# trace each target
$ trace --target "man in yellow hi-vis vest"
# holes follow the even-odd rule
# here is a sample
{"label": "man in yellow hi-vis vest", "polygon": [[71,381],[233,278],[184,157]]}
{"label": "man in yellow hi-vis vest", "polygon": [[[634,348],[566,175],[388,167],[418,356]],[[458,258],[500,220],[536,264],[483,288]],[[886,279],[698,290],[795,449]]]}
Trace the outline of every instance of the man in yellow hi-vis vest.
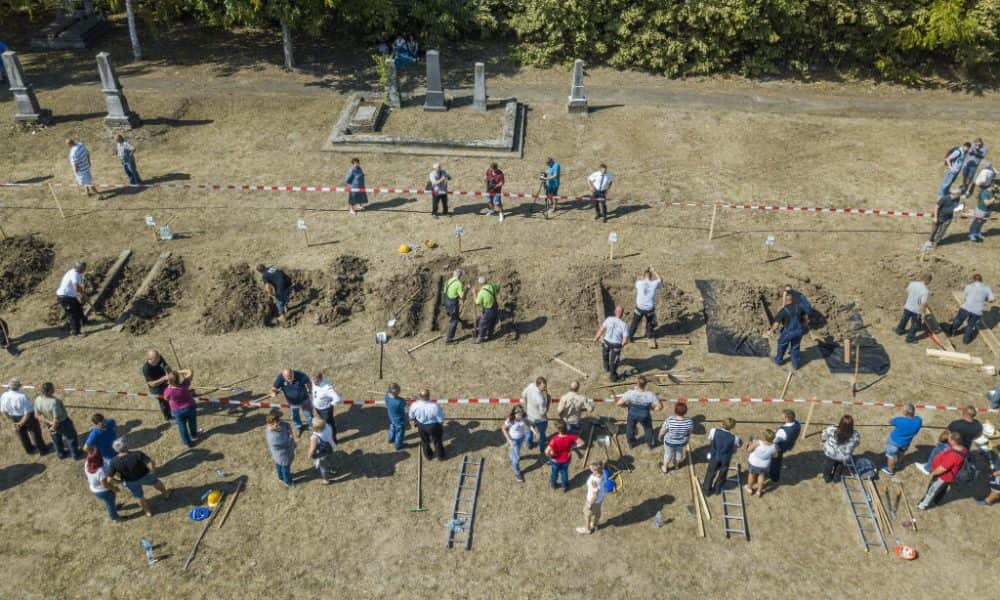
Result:
{"label": "man in yellow hi-vis vest", "polygon": [[475,298],[475,304],[481,308],[482,313],[478,320],[477,335],[476,343],[481,343],[488,340],[492,337],[494,328],[498,320],[499,312],[498,295],[500,287],[493,283],[487,283],[486,277],[480,276],[478,280],[480,287]]}
{"label": "man in yellow hi-vis vest", "polygon": [[460,303],[465,297],[466,291],[461,279],[463,273],[461,269],[457,269],[453,272],[453,276],[445,283],[444,305],[446,313],[449,317],[449,321],[447,329],[446,344],[450,344],[455,342],[454,337],[457,327],[460,321]]}

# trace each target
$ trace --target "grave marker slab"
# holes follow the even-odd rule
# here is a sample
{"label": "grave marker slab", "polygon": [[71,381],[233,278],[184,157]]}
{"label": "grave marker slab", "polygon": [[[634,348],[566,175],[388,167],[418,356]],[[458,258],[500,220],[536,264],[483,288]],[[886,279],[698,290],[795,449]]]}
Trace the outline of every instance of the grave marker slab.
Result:
{"label": "grave marker slab", "polygon": [[108,114],[105,119],[105,124],[110,127],[121,128],[130,128],[136,126],[139,121],[138,116],[130,110],[128,103],[107,52],[101,52],[96,57],[103,93]]}
{"label": "grave marker slab", "polygon": [[426,54],[426,84],[427,88],[424,106],[425,111],[447,111],[442,83],[439,53],[437,50],[428,50]]}
{"label": "grave marker slab", "polygon": [[31,124],[36,123],[45,124],[51,119],[51,111],[40,108],[35,94],[32,88],[24,82],[22,68],[16,53],[12,51],[3,52],[2,60],[8,83],[15,102],[15,113],[14,120],[18,123]]}
{"label": "grave marker slab", "polygon": [[485,73],[485,65],[481,62],[476,62],[474,69],[474,85],[473,108],[477,111],[487,111],[487,99]]}
{"label": "grave marker slab", "polygon": [[575,60],[571,83],[571,91],[568,100],[568,112],[573,113],[586,113],[588,109],[587,105],[587,101],[584,90],[584,80],[583,61],[580,59]]}

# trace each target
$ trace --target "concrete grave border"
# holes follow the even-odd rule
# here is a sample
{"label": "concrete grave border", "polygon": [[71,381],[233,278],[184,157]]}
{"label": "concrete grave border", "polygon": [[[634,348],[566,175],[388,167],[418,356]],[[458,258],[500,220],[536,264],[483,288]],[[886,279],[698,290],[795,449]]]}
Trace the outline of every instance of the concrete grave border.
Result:
{"label": "concrete grave border", "polygon": [[491,157],[503,154],[516,154],[522,158],[526,115],[526,107],[515,99],[506,100],[502,128],[498,138],[486,139],[453,140],[408,136],[393,136],[367,133],[357,134],[348,133],[352,116],[361,102],[378,102],[383,100],[383,94],[376,92],[355,92],[349,96],[331,133],[321,147],[321,151],[334,152],[365,152],[422,155]]}

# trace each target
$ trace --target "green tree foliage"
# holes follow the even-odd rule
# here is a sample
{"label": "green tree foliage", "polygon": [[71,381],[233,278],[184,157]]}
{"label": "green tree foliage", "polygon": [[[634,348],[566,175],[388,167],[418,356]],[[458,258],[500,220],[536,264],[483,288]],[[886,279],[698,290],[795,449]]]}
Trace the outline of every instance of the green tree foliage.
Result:
{"label": "green tree foliage", "polygon": [[[289,52],[291,31],[312,36],[327,34],[369,45],[397,33],[414,33],[425,47],[477,37],[515,37],[519,58],[529,64],[565,64],[576,58],[620,68],[641,69],[677,77],[729,71],[754,77],[774,73],[802,73],[831,68],[904,80],[945,67],[956,77],[994,77],[1000,54],[1000,0],[132,0],[140,17],[163,23],[184,17],[224,28],[247,26],[283,30]],[[0,0],[0,14],[31,12],[38,15],[63,0]],[[120,10],[124,0],[95,0],[104,9]]]}

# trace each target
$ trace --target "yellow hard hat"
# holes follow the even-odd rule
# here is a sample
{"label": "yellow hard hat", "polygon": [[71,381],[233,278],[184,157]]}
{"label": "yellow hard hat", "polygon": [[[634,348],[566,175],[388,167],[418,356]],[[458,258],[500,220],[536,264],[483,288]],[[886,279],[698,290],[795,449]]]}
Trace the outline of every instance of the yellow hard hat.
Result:
{"label": "yellow hard hat", "polygon": [[398,248],[399,253],[404,254],[409,253],[411,249],[410,248],[407,244],[401,244]]}
{"label": "yellow hard hat", "polygon": [[207,507],[211,509],[217,507],[221,499],[221,492],[217,491],[213,491],[208,494],[206,500]]}

